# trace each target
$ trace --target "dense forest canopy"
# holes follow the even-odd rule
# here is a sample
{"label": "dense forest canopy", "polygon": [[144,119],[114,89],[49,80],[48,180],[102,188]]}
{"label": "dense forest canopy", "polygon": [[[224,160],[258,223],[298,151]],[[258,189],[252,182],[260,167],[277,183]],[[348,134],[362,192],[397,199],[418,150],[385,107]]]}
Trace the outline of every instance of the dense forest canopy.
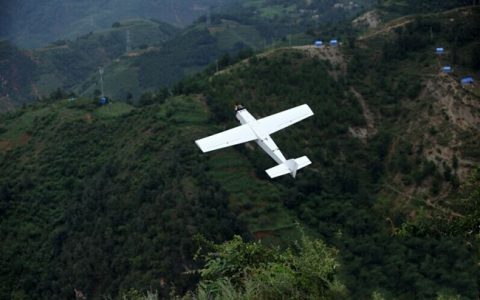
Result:
{"label": "dense forest canopy", "polygon": [[[351,21],[323,26],[311,20],[319,5],[332,5],[329,1],[296,2],[297,12],[283,0],[246,1],[236,15],[213,14],[180,31],[164,23],[153,21],[118,22],[106,31],[88,34],[72,41],[58,41],[36,57],[5,42],[0,42],[0,71],[12,78],[22,70],[38,68],[37,59],[51,55],[57,71],[83,54],[84,63],[62,79],[73,80],[102,60],[113,61],[105,71],[137,75],[105,78],[106,85],[124,87],[125,99],[113,96],[107,106],[98,102],[99,92],[93,77],[84,86],[96,92],[79,96],[61,88],[31,104],[0,114],[0,299],[63,299],[83,295],[90,299],[114,298],[143,299],[145,295],[156,298],[213,299],[276,299],[280,298],[371,299],[475,299],[480,296],[479,241],[480,92],[477,85],[461,86],[458,79],[479,69],[479,8],[444,9],[466,4],[454,1],[441,3],[401,1],[383,1],[376,7],[387,20],[403,13],[401,7],[428,13],[405,16],[371,28],[352,28]],[[271,136],[287,157],[309,156],[313,164],[292,177],[270,180],[264,171],[275,163],[253,143],[203,155],[193,141],[237,125],[232,107],[241,102],[258,118],[307,102],[316,115]],[[128,63],[114,57],[123,52],[124,28],[155,34],[161,42],[144,45],[145,39],[136,40]],[[290,21],[302,8],[305,12],[305,23],[275,31],[275,24]],[[316,38],[339,36],[341,46],[316,48],[311,45]],[[274,47],[256,47],[265,35],[278,33],[279,40]],[[174,85],[164,85],[168,78],[158,76],[157,70],[179,74]],[[0,104],[12,91],[2,81]],[[143,94],[134,102],[131,88],[132,81]],[[456,71],[444,74],[440,67],[450,63]],[[442,56],[434,53],[439,44],[447,50]],[[87,58],[102,53],[93,63]],[[34,87],[26,76],[24,86]]]}

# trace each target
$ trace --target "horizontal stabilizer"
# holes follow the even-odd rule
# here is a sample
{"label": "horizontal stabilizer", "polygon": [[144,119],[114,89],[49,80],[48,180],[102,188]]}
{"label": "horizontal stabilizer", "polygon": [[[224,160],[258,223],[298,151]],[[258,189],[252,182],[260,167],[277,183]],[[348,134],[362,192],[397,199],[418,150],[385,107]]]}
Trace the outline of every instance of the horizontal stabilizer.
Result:
{"label": "horizontal stabilizer", "polygon": [[298,166],[297,170],[300,169],[301,169],[311,164],[311,162],[307,156],[305,156],[295,159],[295,163],[296,162]]}
{"label": "horizontal stabilizer", "polygon": [[278,165],[267,170],[266,171],[270,178],[274,178],[287,174],[291,173],[290,169],[289,169],[285,163]]}
{"label": "horizontal stabilizer", "polygon": [[295,159],[290,159],[283,163],[271,168],[267,170],[266,171],[270,178],[275,178],[283,175],[290,174],[295,178],[297,170],[301,169],[307,166],[312,163],[311,162],[306,155],[305,156]]}

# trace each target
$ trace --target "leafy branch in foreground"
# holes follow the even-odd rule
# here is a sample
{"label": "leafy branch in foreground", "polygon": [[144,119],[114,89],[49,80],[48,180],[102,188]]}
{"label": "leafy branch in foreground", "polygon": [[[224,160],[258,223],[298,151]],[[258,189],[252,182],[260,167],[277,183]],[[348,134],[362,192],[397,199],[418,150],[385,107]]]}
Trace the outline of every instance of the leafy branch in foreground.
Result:
{"label": "leafy branch in foreground", "polygon": [[204,268],[200,270],[201,280],[195,292],[186,295],[183,299],[322,299],[341,298],[345,296],[345,287],[337,280],[336,275],[339,265],[336,259],[336,251],[329,248],[320,240],[313,240],[303,235],[300,241],[295,243],[294,246],[284,250],[267,246],[260,241],[252,242],[244,242],[240,236],[236,236],[231,240],[221,244],[212,246],[212,250],[202,256],[206,263]]}

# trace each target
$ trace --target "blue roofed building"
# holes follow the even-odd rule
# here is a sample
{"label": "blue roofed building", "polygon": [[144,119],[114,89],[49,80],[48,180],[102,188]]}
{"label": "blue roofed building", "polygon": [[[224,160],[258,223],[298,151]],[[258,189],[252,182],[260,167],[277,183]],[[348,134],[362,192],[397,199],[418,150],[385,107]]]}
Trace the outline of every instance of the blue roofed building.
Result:
{"label": "blue roofed building", "polygon": [[317,48],[319,48],[323,47],[323,41],[319,40],[318,40],[314,42],[314,46]]}
{"label": "blue roofed building", "polygon": [[446,66],[442,67],[442,72],[446,73],[450,73],[454,71],[453,70],[451,66]]}
{"label": "blue roofed building", "polygon": [[462,78],[460,82],[461,82],[462,85],[469,85],[474,84],[474,80],[473,77],[469,76]]}
{"label": "blue roofed building", "polygon": [[101,106],[105,105],[109,103],[109,101],[107,97],[100,97],[99,102],[99,103]]}
{"label": "blue roofed building", "polygon": [[439,48],[436,48],[436,54],[440,54],[438,55],[443,54],[444,54],[445,50],[445,49],[441,47],[437,47]]}
{"label": "blue roofed building", "polygon": [[330,39],[329,45],[332,46],[338,46],[338,40],[334,39],[333,39],[331,41]]}

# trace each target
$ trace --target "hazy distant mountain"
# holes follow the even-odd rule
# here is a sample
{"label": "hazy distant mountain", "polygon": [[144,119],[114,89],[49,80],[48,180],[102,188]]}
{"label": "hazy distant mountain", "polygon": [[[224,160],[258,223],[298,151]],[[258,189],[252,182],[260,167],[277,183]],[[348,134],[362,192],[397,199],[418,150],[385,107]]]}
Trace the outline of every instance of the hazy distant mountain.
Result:
{"label": "hazy distant mountain", "polygon": [[152,18],[179,26],[184,26],[203,14],[207,13],[209,9],[233,0],[110,0],[91,1],[87,0],[49,0],[45,1],[25,0],[20,1],[2,0],[0,12],[0,37],[9,39],[18,46],[31,48],[41,46],[53,41],[60,39],[72,38],[86,33],[111,26],[114,22],[131,18]]}
{"label": "hazy distant mountain", "polygon": [[[3,101],[3,109],[12,109],[22,103],[30,102],[37,98],[48,96],[59,88],[85,96],[90,95],[99,88],[97,70],[100,65],[105,67],[105,86],[107,95],[117,100],[125,99],[126,95],[132,95],[137,101],[143,92],[168,86],[185,76],[199,71],[224,53],[233,54],[248,47],[256,50],[279,43],[288,43],[286,35],[299,34],[303,37],[289,38],[290,43],[310,43],[313,35],[305,36],[301,34],[312,28],[321,27],[325,31],[340,32],[333,27],[363,11],[372,4],[372,0],[357,0],[355,4],[337,7],[335,0],[331,0],[308,3],[303,0],[290,1],[288,6],[281,4],[281,0],[228,0],[214,2],[216,6],[208,18],[204,15],[191,25],[181,30],[167,24],[139,18],[135,20],[117,21],[107,24],[108,28],[94,31],[66,41],[57,41],[48,46],[27,53],[35,63],[31,68],[22,68],[19,73],[14,73],[11,62],[0,63],[0,67],[10,71],[4,74],[5,84],[0,87],[0,96],[4,96]],[[130,31],[132,50],[126,56],[126,29]],[[196,3],[195,9],[201,11],[203,7]],[[33,31],[26,31],[24,38],[31,35]],[[20,82],[14,78],[28,78]],[[85,7],[99,6],[97,4],[85,5]]]}

